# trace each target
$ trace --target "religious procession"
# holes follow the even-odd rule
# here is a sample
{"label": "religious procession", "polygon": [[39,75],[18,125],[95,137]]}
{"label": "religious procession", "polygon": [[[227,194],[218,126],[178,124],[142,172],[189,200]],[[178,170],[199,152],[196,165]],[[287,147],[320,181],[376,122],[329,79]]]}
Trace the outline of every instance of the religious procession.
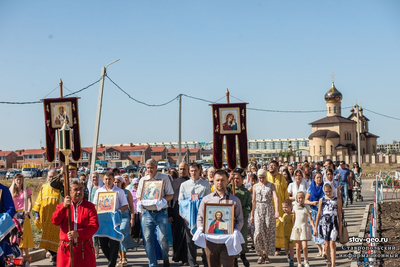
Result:
{"label": "religious procession", "polygon": [[[292,163],[273,160],[262,165],[247,158],[246,103],[229,103],[212,105],[214,132],[214,165],[206,169],[199,163],[182,161],[176,169],[157,171],[157,161],[150,157],[138,174],[120,173],[118,167],[101,175],[95,170],[88,175],[78,172],[77,162],[80,157],[80,146],[78,112],[78,98],[61,98],[44,100],[46,131],[46,154],[49,161],[53,161],[55,157],[57,136],[60,160],[64,162],[63,168],[50,170],[35,200],[22,174],[16,173],[9,189],[0,183],[1,195],[2,238],[1,243],[1,266],[30,266],[31,260],[29,249],[34,248],[30,219],[41,232],[40,248],[46,249],[48,257],[53,266],[96,266],[96,261],[102,253],[106,258],[109,267],[135,265],[127,260],[127,252],[143,246],[147,256],[149,266],[170,266],[170,260],[183,266],[231,267],[267,264],[274,265],[274,256],[287,255],[287,266],[309,267],[311,262],[308,256],[308,241],[312,241],[318,249],[317,257],[325,258],[327,267],[336,266],[336,244],[348,242],[348,235],[343,221],[345,208],[353,202],[353,188],[361,186],[361,169],[356,162],[352,169],[342,161],[338,167],[329,158],[324,164],[309,162]],[[252,249],[258,256],[257,261],[251,263],[245,256]],[[226,148],[226,167],[223,161],[224,140]],[[197,260],[197,250],[201,248],[201,264]],[[172,245],[172,258],[169,252]]]}

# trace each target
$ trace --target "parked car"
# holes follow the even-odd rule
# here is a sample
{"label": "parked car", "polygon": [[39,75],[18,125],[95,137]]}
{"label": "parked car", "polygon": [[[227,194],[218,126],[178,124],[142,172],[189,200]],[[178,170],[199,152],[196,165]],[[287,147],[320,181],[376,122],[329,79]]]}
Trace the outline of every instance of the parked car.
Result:
{"label": "parked car", "polygon": [[13,179],[14,175],[18,173],[22,173],[21,172],[20,170],[13,169],[9,169],[6,175],[6,179],[10,179],[9,178]]}
{"label": "parked car", "polygon": [[124,172],[128,173],[137,172],[139,167],[137,166],[139,165],[133,164],[131,165],[130,165],[124,168]]}
{"label": "parked car", "polygon": [[103,167],[99,167],[95,169],[96,172],[100,174],[103,174],[107,172],[109,170]]}
{"label": "parked car", "polygon": [[34,178],[38,176],[37,168],[26,167],[22,169],[22,175],[26,178]]}

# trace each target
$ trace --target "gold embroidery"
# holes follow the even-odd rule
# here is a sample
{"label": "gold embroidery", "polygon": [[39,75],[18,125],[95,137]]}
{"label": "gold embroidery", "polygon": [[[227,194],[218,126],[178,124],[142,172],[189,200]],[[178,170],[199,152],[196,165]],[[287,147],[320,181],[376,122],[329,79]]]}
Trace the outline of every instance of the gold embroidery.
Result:
{"label": "gold embroidery", "polygon": [[245,116],[244,111],[244,109],[242,109],[242,113],[241,114],[243,118]]}
{"label": "gold embroidery", "polygon": [[215,119],[216,118],[218,117],[218,113],[217,110],[215,110],[214,115]]}
{"label": "gold embroidery", "polygon": [[242,130],[245,130],[245,127],[243,122],[242,125]]}
{"label": "gold embroidery", "polygon": [[49,128],[50,125],[50,120],[46,120],[48,121],[46,123]]}
{"label": "gold embroidery", "polygon": [[75,104],[72,105],[72,109],[75,113]]}
{"label": "gold embroidery", "polygon": [[77,124],[77,120],[75,116],[74,120],[74,124]]}
{"label": "gold embroidery", "polygon": [[46,105],[46,110],[48,114],[50,112],[49,107],[50,106]]}
{"label": "gold embroidery", "polygon": [[215,131],[215,132],[219,132],[219,126],[217,124]]}

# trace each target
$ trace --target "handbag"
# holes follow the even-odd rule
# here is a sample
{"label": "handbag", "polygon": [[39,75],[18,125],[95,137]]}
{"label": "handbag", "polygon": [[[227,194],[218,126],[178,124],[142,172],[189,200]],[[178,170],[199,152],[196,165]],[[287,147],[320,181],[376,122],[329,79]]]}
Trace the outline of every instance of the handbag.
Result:
{"label": "handbag", "polygon": [[339,238],[339,242],[342,244],[346,244],[349,240],[349,237],[347,227],[347,223],[344,219],[344,215],[342,213],[342,221],[341,230],[341,234]]}

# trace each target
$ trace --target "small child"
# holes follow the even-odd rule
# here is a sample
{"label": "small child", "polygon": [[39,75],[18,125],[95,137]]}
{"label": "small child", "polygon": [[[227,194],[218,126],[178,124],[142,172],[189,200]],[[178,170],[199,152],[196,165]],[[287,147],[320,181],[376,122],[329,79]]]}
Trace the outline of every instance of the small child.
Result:
{"label": "small child", "polygon": [[307,205],[304,204],[305,199],[305,195],[303,191],[298,191],[296,195],[296,204],[294,208],[294,215],[293,217],[294,223],[290,239],[296,241],[296,256],[298,264],[298,267],[302,267],[301,260],[301,245],[302,245],[304,257],[304,267],[309,267],[308,258],[308,251],[307,242],[312,237],[310,228],[308,225],[307,219],[309,219],[311,225],[314,229],[314,223],[311,216],[311,208]]}
{"label": "small child", "polygon": [[318,234],[317,233],[317,226],[319,236],[325,240],[325,249],[327,257],[327,267],[335,267],[336,255],[336,246],[335,242],[338,241],[341,232],[342,204],[341,199],[337,197],[333,194],[333,190],[331,184],[324,184],[324,190],[325,196],[319,200],[319,206],[318,213],[316,217],[316,222],[314,228],[314,235]]}
{"label": "small child", "polygon": [[288,256],[289,267],[293,267],[294,265],[293,261],[294,257],[294,247],[296,243],[295,241],[290,240],[290,238],[293,226],[292,200],[288,199],[287,199],[283,201],[282,206],[284,213],[283,218],[279,218],[283,221],[284,233],[284,239],[285,251]]}

